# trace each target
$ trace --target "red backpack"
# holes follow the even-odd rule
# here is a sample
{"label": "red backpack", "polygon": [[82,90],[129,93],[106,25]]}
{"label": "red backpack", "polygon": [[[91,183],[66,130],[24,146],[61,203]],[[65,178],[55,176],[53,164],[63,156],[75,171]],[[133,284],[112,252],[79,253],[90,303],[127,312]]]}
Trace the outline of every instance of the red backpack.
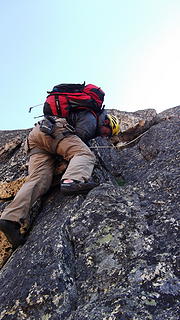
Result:
{"label": "red backpack", "polygon": [[96,116],[101,113],[104,107],[102,106],[104,99],[105,93],[101,89],[101,88],[96,86],[92,84],[85,85],[85,81],[83,84],[62,84],[55,86],[51,92],[48,92],[49,94],[46,99],[43,110],[44,115],[53,115],[61,117],[68,118],[69,112],[79,110],[89,110]]}

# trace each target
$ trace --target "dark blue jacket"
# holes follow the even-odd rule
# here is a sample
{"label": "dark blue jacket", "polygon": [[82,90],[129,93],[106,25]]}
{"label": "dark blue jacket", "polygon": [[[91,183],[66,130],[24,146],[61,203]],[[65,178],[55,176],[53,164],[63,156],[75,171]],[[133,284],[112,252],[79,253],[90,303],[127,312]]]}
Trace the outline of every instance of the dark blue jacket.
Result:
{"label": "dark blue jacket", "polygon": [[100,135],[99,127],[102,126],[106,117],[106,112],[105,110],[97,117],[87,110],[83,110],[85,111],[72,112],[70,113],[68,121],[70,125],[71,125],[75,128],[76,132],[77,135],[86,143],[90,140]]}

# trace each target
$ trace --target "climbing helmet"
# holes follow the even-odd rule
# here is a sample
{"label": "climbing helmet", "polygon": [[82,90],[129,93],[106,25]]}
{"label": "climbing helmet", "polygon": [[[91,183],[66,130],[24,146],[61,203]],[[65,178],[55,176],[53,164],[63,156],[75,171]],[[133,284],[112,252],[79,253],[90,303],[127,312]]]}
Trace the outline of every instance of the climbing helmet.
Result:
{"label": "climbing helmet", "polygon": [[112,135],[118,135],[118,134],[120,131],[120,125],[119,121],[117,117],[111,114],[107,114],[107,117],[109,121],[109,125],[110,125],[112,131]]}

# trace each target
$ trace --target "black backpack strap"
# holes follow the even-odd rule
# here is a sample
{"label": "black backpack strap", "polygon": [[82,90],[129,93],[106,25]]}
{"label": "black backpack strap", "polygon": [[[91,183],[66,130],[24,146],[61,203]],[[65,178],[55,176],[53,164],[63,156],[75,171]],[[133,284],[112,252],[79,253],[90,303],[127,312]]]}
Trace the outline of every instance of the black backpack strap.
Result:
{"label": "black backpack strap", "polygon": [[54,96],[55,100],[55,102],[57,113],[61,118],[62,114],[60,106],[59,96],[55,94]]}

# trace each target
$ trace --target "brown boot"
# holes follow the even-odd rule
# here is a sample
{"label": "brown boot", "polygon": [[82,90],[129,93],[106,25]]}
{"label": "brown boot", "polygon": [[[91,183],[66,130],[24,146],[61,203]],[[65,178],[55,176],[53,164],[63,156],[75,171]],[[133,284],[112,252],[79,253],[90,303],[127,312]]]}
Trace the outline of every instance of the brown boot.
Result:
{"label": "brown boot", "polygon": [[0,231],[2,231],[4,233],[8,240],[12,245],[13,250],[17,248],[17,247],[25,242],[25,238],[24,237],[20,232],[20,224],[16,222],[2,219],[0,219]]}
{"label": "brown boot", "polygon": [[98,183],[94,182],[95,181],[90,180],[86,182],[83,182],[75,180],[74,181],[67,183],[62,181],[61,184],[61,192],[64,194],[70,195],[73,194],[86,193],[95,187],[98,186]]}

